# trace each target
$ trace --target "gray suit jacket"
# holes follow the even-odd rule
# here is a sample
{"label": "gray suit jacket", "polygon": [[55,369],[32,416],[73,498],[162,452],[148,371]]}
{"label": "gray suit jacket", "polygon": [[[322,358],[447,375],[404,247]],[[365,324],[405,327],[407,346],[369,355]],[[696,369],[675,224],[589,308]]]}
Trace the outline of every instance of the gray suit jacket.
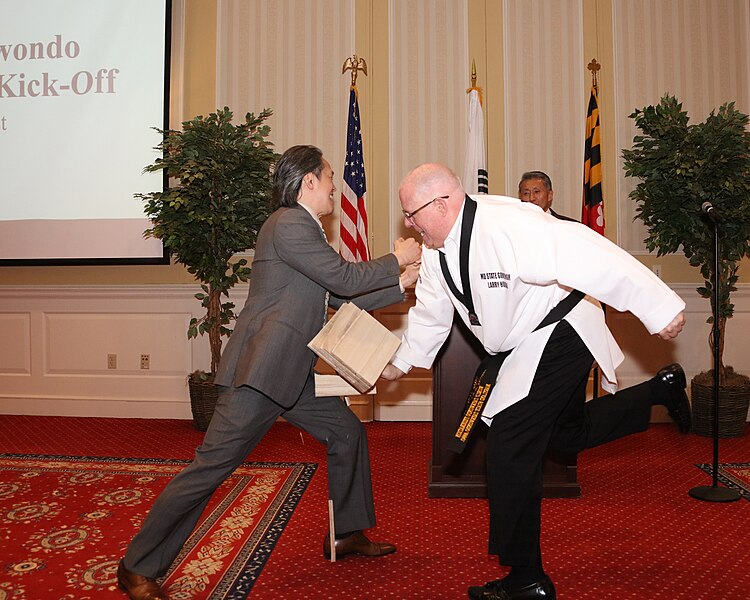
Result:
{"label": "gray suit jacket", "polygon": [[317,222],[302,206],[276,210],[261,228],[257,240],[248,297],[222,355],[215,382],[224,386],[251,386],[288,409],[296,402],[317,358],[306,345],[322,328],[327,311],[326,292],[330,292],[329,303],[336,308],[346,301],[351,301],[367,311],[401,301],[403,296],[399,286],[400,271],[397,259],[393,253],[368,262],[354,263],[344,260],[328,245]]}

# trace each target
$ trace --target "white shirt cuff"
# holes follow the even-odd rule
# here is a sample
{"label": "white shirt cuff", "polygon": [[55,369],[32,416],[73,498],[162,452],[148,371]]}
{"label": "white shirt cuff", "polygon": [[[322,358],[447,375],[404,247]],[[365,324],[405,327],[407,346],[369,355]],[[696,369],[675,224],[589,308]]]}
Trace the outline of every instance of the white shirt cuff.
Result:
{"label": "white shirt cuff", "polygon": [[412,365],[396,357],[391,360],[391,363],[405,374],[409,372],[412,368]]}

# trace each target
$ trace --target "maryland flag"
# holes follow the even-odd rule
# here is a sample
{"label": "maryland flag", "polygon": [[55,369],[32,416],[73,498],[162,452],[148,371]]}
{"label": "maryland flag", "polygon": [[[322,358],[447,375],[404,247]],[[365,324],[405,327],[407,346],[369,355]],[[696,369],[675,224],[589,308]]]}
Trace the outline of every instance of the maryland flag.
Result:
{"label": "maryland flag", "polygon": [[581,222],[604,236],[605,225],[603,206],[601,153],[600,146],[600,124],[598,103],[597,88],[592,86],[586,121],[586,133],[584,157],[583,194],[582,216]]}

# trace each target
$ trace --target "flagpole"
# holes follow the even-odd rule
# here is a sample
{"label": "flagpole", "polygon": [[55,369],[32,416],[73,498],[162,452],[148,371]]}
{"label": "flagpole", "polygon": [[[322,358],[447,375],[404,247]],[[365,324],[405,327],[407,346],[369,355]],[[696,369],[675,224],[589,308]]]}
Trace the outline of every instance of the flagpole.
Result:
{"label": "flagpole", "polygon": [[[587,66],[587,69],[592,73],[592,89],[597,96],[597,110],[598,108],[598,89],[597,74],[601,67],[601,66],[594,57]],[[599,394],[600,376],[598,365],[593,369],[593,388],[592,393],[593,399],[597,399]],[[601,304],[604,315],[606,322],[606,305]],[[587,119],[591,117],[587,113]]]}
{"label": "flagpole", "polygon": [[598,72],[602,66],[597,61],[594,57],[591,62],[587,65],[587,69],[592,72],[592,87],[598,92]]}
{"label": "flagpole", "polygon": [[342,75],[351,70],[351,79],[349,99],[349,114],[347,124],[347,134],[346,157],[342,178],[339,248],[340,255],[347,260],[355,262],[370,260],[367,211],[366,206],[366,183],[357,88],[356,84],[357,76],[360,71],[367,76],[367,65],[364,59],[355,54],[345,60],[342,67]]}
{"label": "flagpole", "polygon": [[489,190],[485,141],[484,136],[484,119],[482,107],[482,89],[477,86],[477,74],[475,61],[472,59],[471,80],[471,87],[465,90],[469,97],[468,104],[468,133],[466,155],[462,180],[465,191],[470,194],[487,194]]}

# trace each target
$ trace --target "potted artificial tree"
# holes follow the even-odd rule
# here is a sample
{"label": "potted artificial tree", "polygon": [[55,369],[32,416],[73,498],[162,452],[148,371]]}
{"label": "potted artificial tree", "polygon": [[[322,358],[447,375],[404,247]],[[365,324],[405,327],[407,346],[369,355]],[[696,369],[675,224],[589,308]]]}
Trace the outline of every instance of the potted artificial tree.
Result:
{"label": "potted artificial tree", "polygon": [[195,425],[200,431],[207,428],[216,398],[213,376],[219,364],[223,338],[231,333],[230,325],[235,317],[234,304],[223,299],[237,282],[249,280],[250,270],[245,259],[233,260],[234,254],[254,247],[259,228],[268,216],[272,183],[271,168],[276,156],[268,139],[269,127],[264,124],[273,111],[265,109],[257,116],[248,112],[243,123],[233,125],[231,111],[226,107],[206,117],[199,116],[182,124],[182,131],[157,129],[164,137],[157,148],[163,155],[143,170],[150,172],[164,170],[172,183],[166,190],[135,195],[145,203],[145,211],[153,225],[144,235],[161,239],[170,254],[200,282],[202,291],[195,295],[205,310],[205,315],[190,320],[188,338],[208,333],[211,353],[210,372],[196,371],[188,377]]}
{"label": "potted artificial tree", "polygon": [[[692,266],[698,267],[706,283],[696,289],[701,296],[710,299],[713,312],[714,250],[713,227],[700,215],[703,203],[710,202],[717,214],[721,215],[718,288],[720,417],[719,436],[726,437],[741,435],[745,427],[750,399],[750,378],[723,364],[724,337],[727,321],[733,314],[734,306],[730,300],[730,293],[736,290],[739,264],[743,258],[750,256],[750,134],[747,130],[748,116],[736,110],[733,103],[728,103],[711,112],[705,122],[690,125],[688,115],[676,98],[666,94],[658,105],[636,110],[631,115],[642,134],[635,136],[632,149],[623,151],[625,174],[642,180],[629,196],[637,203],[637,215],[650,231],[645,243],[649,251],[656,250],[658,256],[682,250]],[[703,435],[713,435],[713,370],[696,375],[690,384],[694,416],[693,431]],[[713,357],[714,341],[710,334],[709,345]]]}

